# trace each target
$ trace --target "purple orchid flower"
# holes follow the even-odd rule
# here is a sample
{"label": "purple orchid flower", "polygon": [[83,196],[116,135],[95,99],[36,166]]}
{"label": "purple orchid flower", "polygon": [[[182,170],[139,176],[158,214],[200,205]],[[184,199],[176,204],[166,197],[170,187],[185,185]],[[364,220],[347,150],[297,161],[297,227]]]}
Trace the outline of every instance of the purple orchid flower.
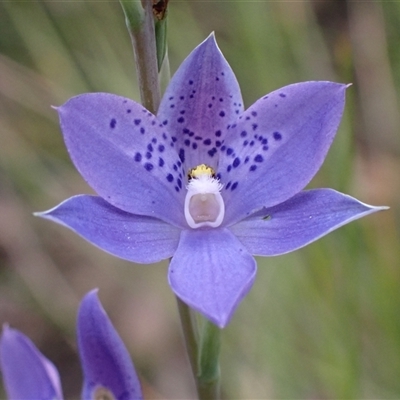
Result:
{"label": "purple orchid flower", "polygon": [[[97,290],[93,290],[86,295],[82,301],[78,316],[77,333],[81,360],[84,376],[83,399],[111,398],[127,400],[142,399],[140,384],[127,350],[101,305],[97,296]],[[63,398],[59,375],[54,365],[40,353],[30,339],[17,330],[5,326],[0,342],[0,363],[6,390],[9,399],[22,399],[51,400]]]}
{"label": "purple orchid flower", "polygon": [[236,308],[253,284],[256,273],[256,262],[252,255],[271,256],[287,253],[304,246],[346,223],[382,209],[364,204],[351,197],[329,189],[302,191],[320,168],[340,123],[344,106],[346,85],[329,82],[306,82],[290,85],[271,93],[244,110],[240,89],[233,72],[217,46],[214,36],[210,34],[184,61],[170,82],[156,116],[134,101],[108,93],[91,93],[74,97],[58,109],[66,146],[76,167],[99,196],[80,195],[68,199],[55,208],[38,215],[65,225],[102,249],[121,258],[140,263],[152,263],[172,257],[168,274],[170,286],[178,297],[222,328],[227,324]]}

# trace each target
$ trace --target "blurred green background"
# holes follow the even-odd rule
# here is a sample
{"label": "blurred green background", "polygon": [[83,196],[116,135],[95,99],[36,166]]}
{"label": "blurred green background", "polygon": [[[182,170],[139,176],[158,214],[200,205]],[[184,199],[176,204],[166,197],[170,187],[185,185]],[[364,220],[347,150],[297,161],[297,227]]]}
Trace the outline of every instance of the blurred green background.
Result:
{"label": "blurred green background", "polygon": [[[398,101],[400,82],[400,2],[306,1],[169,1],[169,54],[172,73],[190,51],[214,30],[221,49],[238,77],[246,106],[280,86],[303,80],[331,80],[354,84],[348,91],[345,117],[324,166],[312,182],[312,187],[331,187],[350,194],[369,204],[390,205],[391,209],[355,222],[307,247],[286,256],[259,259],[258,280],[224,332],[221,362],[224,399],[400,399],[400,218],[400,123]],[[63,227],[33,217],[31,212],[48,209],[71,195],[92,192],[70,162],[60,134],[56,112],[49,106],[61,104],[71,96],[90,91],[107,91],[139,100],[132,51],[119,1],[4,1],[0,2],[0,323],[7,322],[29,335],[47,357],[59,367],[66,399],[78,399],[81,387],[81,374],[75,342],[75,320],[78,303],[86,291],[99,286],[101,301],[130,350],[143,384],[146,398],[185,399],[195,395],[183,346],[175,300],[166,280],[167,264],[138,266],[105,254]]]}

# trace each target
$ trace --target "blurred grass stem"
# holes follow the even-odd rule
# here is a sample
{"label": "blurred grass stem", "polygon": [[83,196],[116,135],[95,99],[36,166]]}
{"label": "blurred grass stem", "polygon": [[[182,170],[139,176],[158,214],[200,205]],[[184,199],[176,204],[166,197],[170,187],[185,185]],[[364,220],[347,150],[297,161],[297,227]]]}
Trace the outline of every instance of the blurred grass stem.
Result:
{"label": "blurred grass stem", "polygon": [[133,47],[139,87],[142,105],[155,115],[159,106],[161,97],[158,79],[158,68],[156,50],[155,32],[153,12],[153,0],[120,0],[126,19],[126,23],[131,39]]}

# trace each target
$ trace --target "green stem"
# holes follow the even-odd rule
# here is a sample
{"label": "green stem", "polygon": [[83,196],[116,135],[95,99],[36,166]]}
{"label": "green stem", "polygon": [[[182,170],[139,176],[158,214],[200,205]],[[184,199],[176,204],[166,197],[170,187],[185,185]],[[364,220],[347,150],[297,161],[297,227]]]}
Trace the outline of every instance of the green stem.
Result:
{"label": "green stem", "polygon": [[158,78],[158,71],[154,22],[153,11],[153,0],[120,0],[126,19],[126,23],[131,39],[133,47],[141,100],[143,106],[155,115],[157,111],[160,103],[161,96]]}
{"label": "green stem", "polygon": [[196,381],[196,385],[197,387],[197,382],[196,378],[198,374],[198,366],[197,359],[198,355],[197,334],[196,330],[194,328],[194,324],[191,312],[189,307],[178,297],[176,297],[178,306],[179,316],[180,314],[181,325],[184,337],[185,345],[191,367],[193,375]]}
{"label": "green stem", "polygon": [[206,320],[204,323],[199,354],[199,366],[198,383],[199,399],[220,399],[220,377],[219,358],[221,343],[221,331],[217,326]]}
{"label": "green stem", "polygon": [[195,316],[189,307],[177,297],[178,308],[186,347],[197,390],[199,400],[216,400],[220,398],[220,387],[219,383],[220,373],[219,367],[220,337],[220,329],[210,322],[204,319],[201,335],[198,334]]}

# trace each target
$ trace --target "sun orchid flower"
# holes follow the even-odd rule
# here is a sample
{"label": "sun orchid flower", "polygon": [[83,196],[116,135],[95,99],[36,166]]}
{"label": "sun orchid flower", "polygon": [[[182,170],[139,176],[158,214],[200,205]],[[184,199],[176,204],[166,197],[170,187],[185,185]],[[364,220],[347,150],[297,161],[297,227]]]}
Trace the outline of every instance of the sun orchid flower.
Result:
{"label": "sun orchid flower", "polygon": [[[93,290],[86,295],[82,301],[78,316],[77,333],[84,380],[82,399],[119,399],[129,400],[142,399],[140,384],[126,348],[114,328],[101,305],[97,296],[97,290]],[[59,375],[54,365],[40,353],[30,339],[17,330],[4,326],[0,344],[0,364],[6,391],[9,399],[55,400],[63,398]]]}
{"label": "sun orchid flower", "polygon": [[217,46],[214,36],[210,34],[187,58],[178,69],[167,88],[156,116],[134,101],[113,94],[91,93],[74,97],[58,108],[61,126],[67,148],[76,167],[99,196],[80,195],[70,198],[53,209],[38,215],[65,225],[102,249],[121,258],[139,263],[152,263],[172,257],[168,273],[169,284],[178,297],[222,328],[228,323],[234,311],[253,284],[256,273],[256,262],[253,256],[273,256],[290,252],[304,246],[346,223],[381,209],[364,204],[351,197],[329,189],[303,190],[321,166],[337,130],[343,113],[346,85],[323,81],[292,84],[265,95],[245,111],[237,79]]}

